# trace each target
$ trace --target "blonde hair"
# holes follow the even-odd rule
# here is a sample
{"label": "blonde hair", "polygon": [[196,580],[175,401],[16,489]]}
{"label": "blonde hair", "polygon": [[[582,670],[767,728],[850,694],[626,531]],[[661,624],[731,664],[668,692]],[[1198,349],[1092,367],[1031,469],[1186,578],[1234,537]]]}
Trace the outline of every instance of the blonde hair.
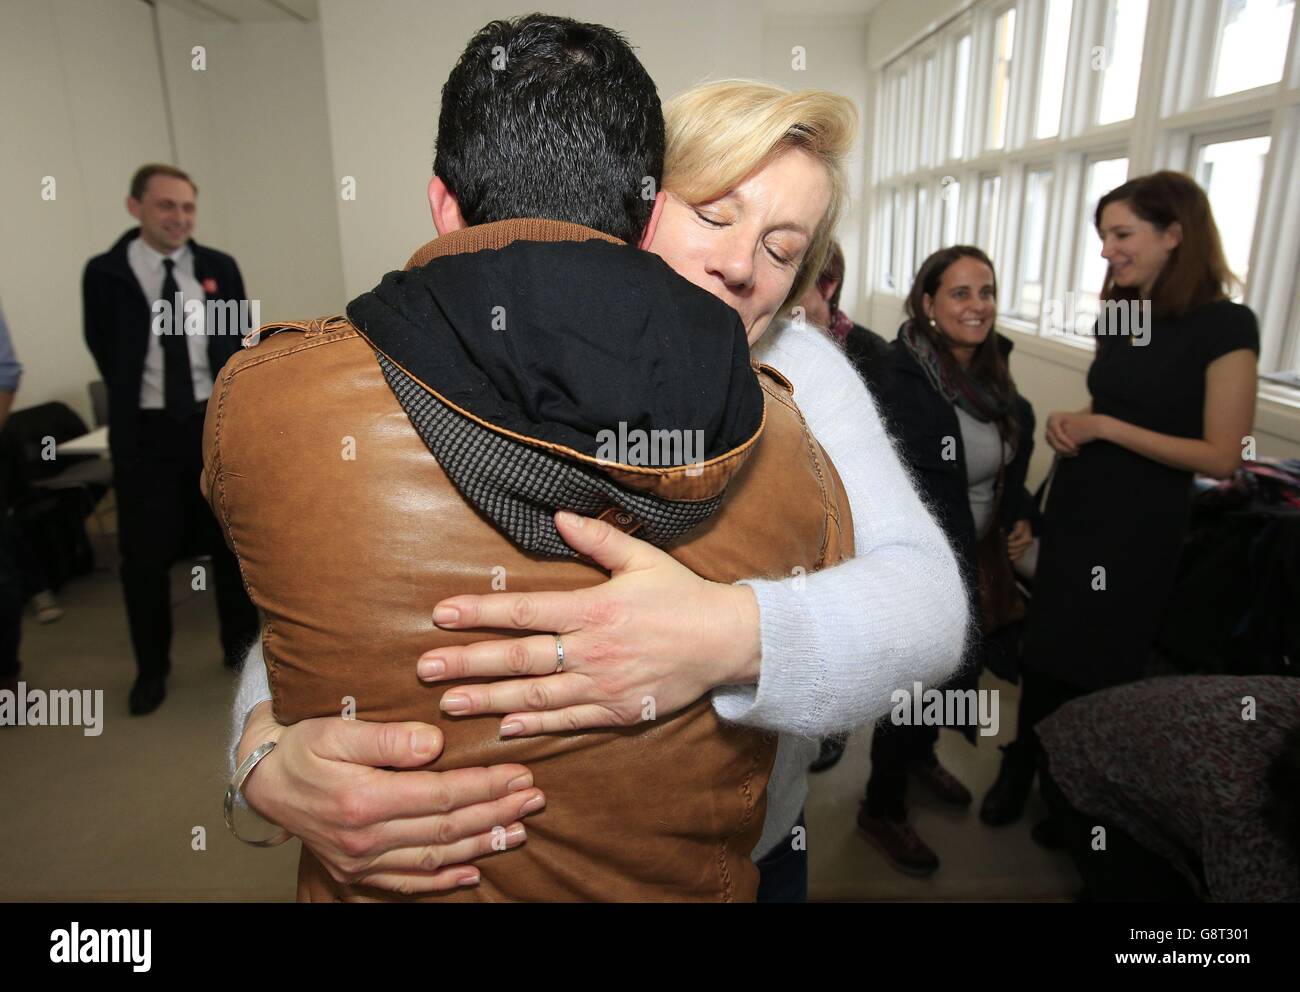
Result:
{"label": "blonde hair", "polygon": [[826,167],[832,189],[827,210],[813,237],[782,311],[792,306],[819,275],[830,251],[836,225],[848,199],[848,183],[844,166],[858,127],[856,109],[848,98],[823,90],[788,91],[767,83],[745,80],[726,80],[698,85],[665,104],[666,143],[663,188],[693,205],[708,202],[726,194],[777,155],[793,146],[809,152]]}

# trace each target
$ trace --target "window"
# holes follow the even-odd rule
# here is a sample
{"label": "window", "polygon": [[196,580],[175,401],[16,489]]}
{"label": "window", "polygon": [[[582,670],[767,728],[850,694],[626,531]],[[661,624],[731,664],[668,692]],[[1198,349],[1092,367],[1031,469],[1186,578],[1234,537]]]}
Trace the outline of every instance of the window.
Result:
{"label": "window", "polygon": [[1035,138],[1046,138],[1059,133],[1070,37],[1070,26],[1073,0],[1048,0],[1047,16],[1041,63],[1041,76],[1034,134]]}
{"label": "window", "polygon": [[1281,78],[1290,34],[1291,22],[1294,11],[1294,0],[1221,0],[1219,28],[1214,61],[1212,96],[1220,96],[1276,82]]}
{"label": "window", "polygon": [[1018,293],[1012,313],[1023,318],[1036,320],[1040,316],[1044,295],[1044,264],[1053,176],[1050,168],[1031,169],[1026,175],[1017,284]]}
{"label": "window", "polygon": [[934,152],[937,123],[936,107],[938,95],[937,70],[937,59],[932,56],[925,61],[921,94],[921,114],[918,122],[921,133],[920,162],[924,165],[932,164],[936,157]]}
{"label": "window", "polygon": [[976,245],[981,248],[993,259],[997,259],[997,225],[1001,180],[1000,175],[981,176],[980,183],[976,232]]}
{"label": "window", "polygon": [[[1300,304],[1294,289],[1300,268],[1300,191],[1293,164],[1300,160],[1300,47],[1295,0],[947,0],[955,15],[871,75],[874,84],[883,87],[872,141],[878,152],[879,208],[868,217],[869,234],[889,257],[873,270],[877,289],[903,294],[927,252],[957,243],[977,244],[993,258],[1003,285],[1002,311],[1017,334],[1083,329],[1072,345],[1092,347],[1089,330],[1107,269],[1092,221],[1099,196],[1136,175],[1168,169],[1189,174],[1207,191],[1230,269],[1244,281],[1240,299],[1255,310],[1261,327],[1260,371],[1300,372]],[[1046,348],[1072,366],[1079,361],[1055,342]]]}
{"label": "window", "polygon": [[940,198],[942,214],[941,227],[941,247],[951,246],[959,242],[959,218],[961,183],[951,177],[944,177],[940,184]]}
{"label": "window", "polygon": [[1147,0],[1109,0],[1107,7],[1107,24],[1102,55],[1103,61],[1100,93],[1096,123],[1103,125],[1132,118],[1135,110],[1147,16]]}
{"label": "window", "polygon": [[[1096,206],[1103,195],[1120,185],[1127,179],[1129,161],[1125,156],[1092,161],[1086,169],[1078,252],[1074,272],[1075,308],[1080,325],[1073,328],[1067,327],[1063,330],[1086,333],[1099,312],[1099,295],[1105,279],[1108,264],[1100,255],[1102,246],[1094,224]],[[1071,313],[1068,306],[1064,312]]]}
{"label": "window", "polygon": [[901,258],[899,269],[896,273],[898,293],[904,294],[908,292],[915,268],[916,236],[916,202],[915,191],[910,191],[903,200],[899,217],[902,222],[899,229],[902,233]]}
{"label": "window", "polygon": [[1207,192],[1229,267],[1243,283],[1247,280],[1250,255],[1262,185],[1265,161],[1270,145],[1269,135],[1203,143],[1196,157],[1195,178]]}
{"label": "window", "polygon": [[895,273],[895,219],[899,208],[899,193],[893,190],[892,194],[887,194],[887,204],[881,212],[882,222],[880,241],[881,251],[881,272],[882,282],[886,289],[897,290],[897,281]]}
{"label": "window", "polygon": [[953,97],[953,116],[951,128],[951,143],[950,154],[953,159],[959,159],[966,154],[966,132],[969,103],[969,91],[971,36],[967,33],[957,42],[955,54],[955,73]]}
{"label": "window", "polygon": [[909,280],[914,277],[921,264],[929,254],[929,240],[927,232],[927,223],[928,219],[927,206],[928,197],[927,190],[924,186],[916,186],[915,195],[916,204],[912,262],[909,274]]}
{"label": "window", "polygon": [[1011,8],[1002,13],[996,21],[994,39],[994,60],[989,128],[987,142],[989,149],[1001,149],[1005,143],[1010,99],[1011,65],[1014,48],[1015,20],[1015,9]]}

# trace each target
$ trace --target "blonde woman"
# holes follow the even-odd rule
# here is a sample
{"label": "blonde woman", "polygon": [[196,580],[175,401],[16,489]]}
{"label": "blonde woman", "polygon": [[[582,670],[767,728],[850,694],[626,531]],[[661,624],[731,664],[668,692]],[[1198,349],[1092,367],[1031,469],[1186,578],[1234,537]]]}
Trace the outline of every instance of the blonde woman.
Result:
{"label": "blonde woman", "polygon": [[[565,540],[612,572],[610,581],[582,591],[530,595],[535,635],[483,641],[410,659],[425,681],[494,678],[500,682],[466,685],[443,696],[443,708],[457,714],[500,713],[504,737],[631,724],[641,719],[642,699],[653,696],[660,714],[674,711],[709,693],[721,717],[781,733],[769,791],[765,830],[753,855],[761,870],[760,900],[802,900],[807,886],[806,853],[798,842],[808,765],[822,735],[872,722],[889,710],[894,689],[942,682],[960,662],[967,623],[966,601],[955,558],[898,460],[865,387],[835,344],[811,326],[779,318],[820,271],[845,200],[844,161],[853,143],[854,111],[848,100],[822,90],[791,93],[759,82],[725,81],[694,88],[666,106],[665,202],[648,245],[680,275],[728,303],[740,315],[756,359],[773,365],[792,381],[805,419],[833,461],[851,498],[857,558],[817,574],[758,578],[728,586],[703,580],[660,550],[595,521],[579,529],[556,521]],[[349,788],[380,805],[372,791],[383,786],[352,761],[316,761],[310,787],[273,763],[248,797],[255,808],[296,835],[310,829],[312,850],[325,861],[339,851],[385,853],[363,829],[323,831],[313,817],[338,805]],[[516,594],[458,596],[437,605],[441,626],[516,629]],[[293,769],[295,727],[279,729],[264,702],[255,709],[239,746],[241,754],[279,731],[281,765]],[[256,650],[235,707],[239,727],[252,704],[269,696]],[[564,671],[556,674],[555,631],[564,635]],[[429,837],[444,850],[460,837]]]}

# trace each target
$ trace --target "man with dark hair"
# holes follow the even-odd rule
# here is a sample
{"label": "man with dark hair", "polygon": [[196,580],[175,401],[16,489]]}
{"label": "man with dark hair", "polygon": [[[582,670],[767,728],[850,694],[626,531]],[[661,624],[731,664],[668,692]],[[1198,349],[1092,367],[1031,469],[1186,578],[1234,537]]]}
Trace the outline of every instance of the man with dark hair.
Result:
{"label": "man with dark hair", "polygon": [[219,318],[246,305],[242,277],[233,257],[193,241],[197,188],[184,171],[162,163],[142,166],[132,178],[126,206],[139,225],[123,234],[108,252],[90,259],[83,274],[84,335],[108,390],[110,448],[113,460],[123,589],[138,672],[128,703],[133,716],[152,712],[164,701],[172,638],[169,569],[184,554],[209,552],[225,665],[236,669],[258,628],[258,617],[242,586],[237,567],[198,491],[203,418],[216,375],[250,327],[210,319],[203,305],[219,300],[223,307],[211,309]]}
{"label": "man with dark hair", "polygon": [[[400,832],[405,844],[348,869],[320,852],[318,823],[306,822],[298,897],[310,901],[427,898],[482,900],[754,900],[758,881],[751,853],[761,831],[774,736],[719,720],[708,697],[670,714],[649,705],[636,726],[502,740],[496,717],[447,717],[438,702],[458,681],[423,686],[411,677],[411,662],[431,646],[483,639],[433,626],[431,606],[452,593],[505,588],[519,593],[596,585],[604,574],[567,545],[556,524],[557,511],[601,521],[659,546],[704,577],[730,583],[746,576],[818,569],[851,552],[852,534],[844,488],[777,377],[751,368],[743,324],[735,311],[646,252],[662,205],[663,122],[654,85],[620,35],[604,27],[533,14],[488,25],[473,38],[447,81],[429,200],[438,236],[338,316],[263,328],[260,341],[224,368],[206,425],[204,487],[267,620],[261,643],[275,703],[255,708],[241,743],[236,783],[248,777],[250,805],[276,823],[278,790],[305,776],[319,789],[323,760],[403,767],[398,780],[368,780],[385,798],[375,834]],[[699,432],[697,460],[646,461],[627,451],[611,460],[601,437],[659,430]],[[389,759],[391,741],[420,738],[403,764]],[[437,871],[493,850],[472,872]],[[544,801],[525,846],[520,823]],[[430,839],[433,813],[457,813]],[[556,672],[567,664],[562,637],[555,634]],[[386,723],[373,735],[348,715]],[[440,772],[425,770],[445,741]]]}
{"label": "man with dark hair", "polygon": [[433,174],[455,193],[464,224],[475,225],[522,217],[567,220],[634,244],[649,224],[663,167],[665,136],[660,103],[652,80],[618,34],[602,26],[554,18],[528,18],[514,21],[494,20],[474,35],[443,89]]}

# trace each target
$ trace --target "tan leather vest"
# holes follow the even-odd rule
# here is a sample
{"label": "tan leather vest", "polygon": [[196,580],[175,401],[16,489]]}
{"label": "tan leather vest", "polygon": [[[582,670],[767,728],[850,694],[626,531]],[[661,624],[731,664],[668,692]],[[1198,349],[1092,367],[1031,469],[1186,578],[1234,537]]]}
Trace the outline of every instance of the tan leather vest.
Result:
{"label": "tan leather vest", "polygon": [[[526,556],[465,502],[421,440],[383,377],[371,345],[345,317],[292,324],[233,358],[221,372],[205,423],[203,488],[240,563],[247,590],[264,615],[263,644],[276,718],[282,723],[340,714],[352,699],[358,720],[418,720],[440,726],[446,747],[431,771],[519,761],[530,769],[548,804],[526,820],[528,838],[522,846],[479,860],[480,885],[419,899],[430,901],[753,901],[758,875],[750,856],[761,832],[776,736],[719,721],[708,699],[634,727],[503,741],[497,716],[452,718],[439,711],[440,696],[457,683],[425,685],[415,675],[415,661],[425,650],[502,633],[442,631],[431,622],[433,604],[450,595],[491,592],[493,576],[505,575],[509,591],[566,590],[596,585],[608,576],[591,564]],[[721,582],[814,571],[852,555],[852,528],[847,499],[835,469],[808,430],[780,373],[759,369],[766,411],[758,437],[690,475],[678,469],[638,470],[635,484],[671,498],[704,498],[726,489],[720,511],[666,550],[701,576]],[[516,238],[581,240],[596,234],[570,225],[507,222],[438,239],[417,253],[410,264],[422,264],[441,251],[472,251]],[[337,884],[304,846],[298,871],[301,901],[416,901],[368,887]],[[611,513],[606,518],[619,527],[627,518]]]}

